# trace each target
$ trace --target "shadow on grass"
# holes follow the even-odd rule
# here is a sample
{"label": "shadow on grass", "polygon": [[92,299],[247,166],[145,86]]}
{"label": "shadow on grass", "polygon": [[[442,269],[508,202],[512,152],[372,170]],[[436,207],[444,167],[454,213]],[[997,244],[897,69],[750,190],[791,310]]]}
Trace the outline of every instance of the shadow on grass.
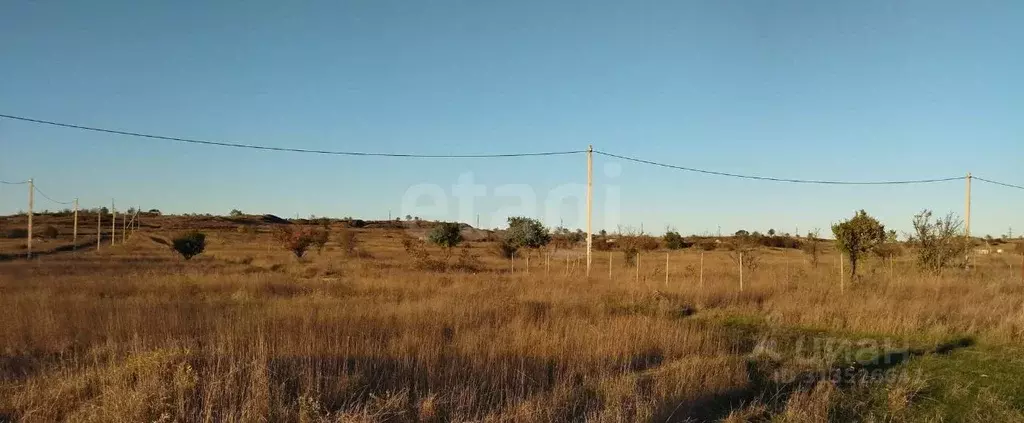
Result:
{"label": "shadow on grass", "polygon": [[941,343],[930,349],[911,349],[885,352],[866,360],[834,366],[824,371],[801,372],[790,377],[779,377],[776,366],[757,360],[747,361],[748,385],[692,400],[667,401],[649,422],[705,422],[720,421],[733,412],[751,404],[760,403],[766,405],[765,420],[782,411],[791,395],[797,392],[811,390],[817,383],[831,383],[842,389],[868,383],[884,383],[885,379],[877,376],[905,363],[912,358],[927,355],[946,355],[956,350],[973,346],[975,342],[973,338],[965,337]]}
{"label": "shadow on grass", "polygon": [[[54,255],[56,254],[81,250],[88,250],[96,246],[96,240],[92,240],[87,242],[82,242],[75,244],[62,245],[51,249],[34,251],[32,253],[32,257],[37,257]],[[19,259],[28,259],[28,255],[26,251],[25,253],[10,253],[0,254],[0,262],[5,261],[11,261]]]}

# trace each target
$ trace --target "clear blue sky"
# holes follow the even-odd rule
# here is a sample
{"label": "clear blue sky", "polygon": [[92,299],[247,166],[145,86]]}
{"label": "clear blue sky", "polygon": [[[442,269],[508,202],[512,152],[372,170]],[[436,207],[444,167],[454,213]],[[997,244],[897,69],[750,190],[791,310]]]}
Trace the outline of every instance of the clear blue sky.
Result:
{"label": "clear blue sky", "polygon": [[[312,149],[462,154],[524,151],[596,149],[692,167],[794,178],[870,180],[955,176],[967,173],[1017,184],[1024,184],[1024,1],[702,1],[698,2],[542,1],[474,2],[431,1],[279,2],[6,1],[0,4],[0,113],[175,136]],[[510,199],[493,194],[497,186],[523,183],[539,194],[537,216],[552,215],[542,204],[553,186],[585,183],[584,156],[449,161],[315,156],[206,147],[82,132],[0,119],[0,180],[35,178],[42,190],[59,200],[80,197],[84,208],[117,201],[172,212],[226,213],[234,207],[253,213],[378,217],[400,213],[403,194],[415,184],[436,184],[449,193],[460,175],[470,172],[488,191],[474,205],[485,226],[504,218]],[[806,186],[720,178],[596,157],[595,162],[595,230],[603,227],[608,184],[621,190],[621,223],[660,232],[669,224],[686,233],[746,230],[823,228],[863,207],[893,228],[907,231],[912,214],[924,208],[963,214],[964,188],[961,181],[924,186],[866,187]],[[974,183],[974,233],[1024,232],[1024,191]],[[23,188],[0,185],[0,214],[26,208]],[[560,212],[573,227],[579,211],[567,206]],[[621,172],[609,179],[605,167],[618,162]],[[422,217],[455,219],[458,211],[452,204],[448,214]],[[38,208],[59,208],[40,199]]]}

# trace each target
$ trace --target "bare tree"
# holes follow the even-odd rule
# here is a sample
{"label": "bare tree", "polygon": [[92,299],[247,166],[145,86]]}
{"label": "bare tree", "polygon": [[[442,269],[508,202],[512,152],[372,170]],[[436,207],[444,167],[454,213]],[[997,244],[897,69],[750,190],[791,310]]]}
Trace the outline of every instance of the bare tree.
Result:
{"label": "bare tree", "polygon": [[913,217],[914,232],[911,236],[911,242],[917,247],[918,263],[921,268],[937,273],[948,267],[962,267],[967,265],[967,254],[970,248],[970,243],[962,229],[963,223],[961,219],[952,212],[943,217],[932,221],[932,211],[924,210]]}

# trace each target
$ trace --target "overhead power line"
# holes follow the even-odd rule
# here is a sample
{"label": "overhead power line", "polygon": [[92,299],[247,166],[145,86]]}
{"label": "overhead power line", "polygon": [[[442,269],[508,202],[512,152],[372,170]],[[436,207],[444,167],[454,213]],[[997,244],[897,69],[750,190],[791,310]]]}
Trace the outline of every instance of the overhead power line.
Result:
{"label": "overhead power line", "polygon": [[14,182],[4,181],[0,181],[0,184],[11,185],[21,185],[29,183],[29,181],[25,180],[27,181]]}
{"label": "overhead power line", "polygon": [[111,129],[80,125],[44,120],[12,115],[0,114],[0,117],[15,120],[40,124],[88,131],[186,143],[261,150],[329,155],[422,158],[491,158],[564,155],[585,153],[586,150],[535,152],[488,154],[427,154],[363,152],[324,150],[281,147],[193,139]]}
{"label": "overhead power line", "polygon": [[974,176],[971,178],[977,180],[984,182],[1002,186],[1012,188],[1020,189],[1024,190],[1024,186],[1022,186],[991,180],[986,179]]}
{"label": "overhead power line", "polygon": [[681,166],[673,165],[599,151],[595,150],[594,153],[610,157],[646,164],[668,168],[713,175],[756,180],[806,184],[843,185],[888,185],[932,183],[966,179],[962,176],[945,178],[906,180],[868,181],[847,181],[825,180],[795,179],[753,175],[747,175],[707,170]]}
{"label": "overhead power line", "polygon": [[73,201],[61,202],[63,201],[58,201],[50,197],[43,192],[37,187],[39,186],[34,186],[35,191],[43,197],[48,200],[55,203],[63,205],[69,205],[73,204]]}

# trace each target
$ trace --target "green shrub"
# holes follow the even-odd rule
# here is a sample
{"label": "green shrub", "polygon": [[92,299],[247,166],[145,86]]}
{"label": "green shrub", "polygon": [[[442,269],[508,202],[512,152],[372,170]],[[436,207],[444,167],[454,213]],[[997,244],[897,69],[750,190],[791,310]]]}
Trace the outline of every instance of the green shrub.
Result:
{"label": "green shrub", "polygon": [[688,243],[678,232],[674,231],[667,231],[663,238],[666,248],[674,250],[678,249],[691,247],[692,243]]}
{"label": "green shrub", "polygon": [[443,222],[434,226],[428,234],[428,241],[446,249],[450,249],[461,243],[463,239],[461,233],[461,225],[453,222]]}
{"label": "green shrub", "polygon": [[[505,241],[509,244],[517,248],[539,248],[545,246],[552,240],[552,236],[539,220],[524,217],[508,217],[509,228],[505,234]],[[574,239],[583,240],[586,236],[580,231],[573,235]]]}
{"label": "green shrub", "polygon": [[193,231],[172,239],[172,248],[181,255],[186,261],[197,255],[201,254],[205,248],[205,241],[206,237],[204,233]]}
{"label": "green shrub", "polygon": [[868,215],[864,210],[860,210],[850,219],[831,226],[834,235],[837,248],[842,252],[846,254],[849,259],[851,280],[856,279],[858,259],[866,253],[871,251],[878,245],[886,241],[886,233],[883,225],[876,219]]}

